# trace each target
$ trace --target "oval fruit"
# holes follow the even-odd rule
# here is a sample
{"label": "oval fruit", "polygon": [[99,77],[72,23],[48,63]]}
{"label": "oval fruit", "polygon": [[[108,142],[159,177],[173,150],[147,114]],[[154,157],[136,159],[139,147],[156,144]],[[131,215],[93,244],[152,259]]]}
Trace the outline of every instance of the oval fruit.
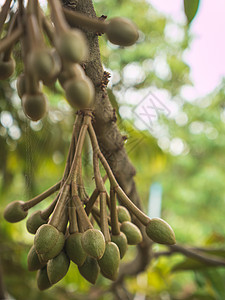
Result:
{"label": "oval fruit", "polygon": [[129,245],[135,245],[141,242],[142,240],[142,236],[141,232],[137,226],[132,223],[128,221],[126,221],[121,224],[120,230],[126,235],[127,239]]}
{"label": "oval fruit", "polygon": [[131,221],[131,217],[129,211],[123,206],[119,206],[117,207],[118,221],[121,223],[127,221]]}
{"label": "oval fruit", "polygon": [[82,233],[72,233],[74,234],[70,234],[66,240],[65,248],[67,254],[72,261],[79,266],[81,266],[84,262],[87,256],[87,255],[82,246],[81,240],[82,236]]}
{"label": "oval fruit", "polygon": [[17,79],[16,85],[17,89],[18,96],[22,99],[22,97],[26,92],[26,88],[25,75],[23,72],[22,75],[21,73]]}
{"label": "oval fruit", "polygon": [[39,289],[40,290],[42,291],[47,289],[51,287],[52,286],[49,280],[47,273],[47,267],[45,267],[43,268],[39,270],[38,269],[37,276],[37,285]]}
{"label": "oval fruit", "polygon": [[82,246],[85,252],[92,257],[99,259],[103,256],[105,249],[105,241],[104,236],[100,230],[94,229],[89,229],[83,233],[82,236],[81,240]]}
{"label": "oval fruit", "polygon": [[54,284],[61,280],[66,274],[68,271],[70,263],[70,261],[66,254],[62,251],[59,255],[52,259],[48,261],[47,266],[47,272],[49,280],[51,284]]}
{"label": "oval fruit", "polygon": [[127,239],[125,234],[122,232],[121,231],[119,235],[112,235],[111,237],[111,241],[115,243],[118,247],[120,252],[120,258],[122,259],[126,252],[128,247],[127,243]]}
{"label": "oval fruit", "polygon": [[27,259],[28,270],[31,271],[35,271],[44,267],[45,263],[44,265],[42,262],[40,262],[38,255],[35,250],[34,246],[32,246],[28,254]]}
{"label": "oval fruit", "polygon": [[22,104],[23,110],[27,117],[33,121],[37,121],[44,117],[45,113],[46,115],[47,107],[47,99],[43,93],[40,93],[36,94],[24,94],[22,97]]}
{"label": "oval fruit", "polygon": [[4,216],[5,220],[11,223],[15,223],[20,221],[27,217],[28,212],[23,209],[22,204],[24,204],[24,202],[20,201],[14,201],[7,205],[4,211]]}
{"label": "oval fruit", "polygon": [[89,256],[88,255],[83,265],[78,267],[80,274],[88,281],[93,284],[95,284],[96,281],[100,272],[100,269],[97,260]]}
{"label": "oval fruit", "polygon": [[28,232],[32,234],[35,234],[38,228],[42,225],[47,223],[47,220],[44,220],[41,215],[41,211],[39,210],[35,212],[27,219],[26,225]]}
{"label": "oval fruit", "polygon": [[14,72],[15,68],[15,63],[14,59],[11,58],[7,61],[0,60],[0,80],[4,80],[9,78]]}

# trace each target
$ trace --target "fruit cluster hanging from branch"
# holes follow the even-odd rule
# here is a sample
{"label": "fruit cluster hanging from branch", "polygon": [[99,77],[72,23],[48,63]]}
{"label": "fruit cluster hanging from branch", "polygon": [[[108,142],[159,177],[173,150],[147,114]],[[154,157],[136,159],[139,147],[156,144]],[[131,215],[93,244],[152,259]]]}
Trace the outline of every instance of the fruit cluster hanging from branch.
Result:
{"label": "fruit cluster hanging from branch", "polygon": [[[50,205],[44,210],[38,210],[29,216],[27,223],[27,229],[31,234],[35,234],[34,243],[28,254],[28,270],[33,271],[38,270],[37,277],[38,287],[43,290],[58,282],[67,274],[71,259],[77,265],[80,273],[85,279],[94,284],[100,272],[103,276],[112,280],[116,280],[118,273],[120,260],[125,255],[128,245],[136,245],[142,241],[142,234],[138,227],[132,223],[131,216],[135,216],[146,228],[147,235],[154,241],[158,243],[171,245],[175,243],[175,237],[172,229],[164,220],[157,218],[151,219],[135,206],[119,185],[110,167],[100,149],[92,123],[94,118],[93,111],[95,92],[93,83],[86,75],[80,64],[88,59],[88,48],[85,36],[82,31],[71,27],[82,26],[97,33],[105,33],[110,42],[123,46],[130,46],[138,40],[138,31],[136,27],[130,20],[123,18],[114,18],[108,21],[90,18],[79,13],[70,11],[64,8],[58,0],[48,0],[51,13],[51,20],[47,18],[41,9],[37,0],[28,0],[26,8],[20,0],[17,11],[11,14],[6,36],[0,42],[0,79],[6,79],[12,75],[15,67],[15,63],[12,57],[12,51],[15,44],[19,41],[21,46],[24,70],[17,80],[17,88],[23,110],[27,117],[35,122],[45,115],[47,108],[47,100],[41,89],[42,84],[50,85],[58,79],[65,92],[66,98],[73,108],[78,109],[74,124],[70,147],[62,180],[41,194],[26,202],[20,201],[14,201],[7,206],[4,212],[4,217],[8,221],[13,223],[25,219],[30,209],[57,191],[57,195]],[[82,174],[82,150],[86,134],[90,139],[92,147],[94,176],[96,188],[90,196],[86,192]],[[6,0],[0,14],[0,31],[2,31],[4,23],[10,10],[10,0]],[[99,162],[103,167],[106,173],[103,178],[100,172]],[[108,177],[110,185],[110,191],[106,190],[105,183]],[[52,47],[47,46],[46,37]]]}

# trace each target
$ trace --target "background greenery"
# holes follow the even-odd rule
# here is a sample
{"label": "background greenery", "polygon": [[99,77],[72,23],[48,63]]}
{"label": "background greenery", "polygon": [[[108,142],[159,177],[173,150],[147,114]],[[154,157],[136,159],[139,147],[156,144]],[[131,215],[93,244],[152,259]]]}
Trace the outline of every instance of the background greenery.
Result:
{"label": "background greenery", "polygon": [[[182,59],[182,54],[189,44],[191,39],[187,25],[174,24],[173,20],[162,15],[154,10],[148,2],[141,0],[110,0],[106,1],[99,0],[94,3],[98,15],[117,16],[127,16],[139,26],[141,38],[137,44],[125,50],[109,44],[104,37],[100,37],[101,55],[105,67],[112,75],[109,90],[110,99],[118,114],[118,126],[128,137],[126,147],[130,157],[137,170],[136,183],[146,212],[148,207],[149,189],[153,182],[159,182],[163,188],[162,217],[168,221],[174,229],[178,243],[200,247],[204,246],[222,249],[220,253],[224,258],[225,233],[224,224],[225,177],[224,173],[225,163],[225,130],[224,87],[223,83],[211,94],[190,104],[181,97],[181,90],[184,85],[191,84],[189,76],[189,68]],[[27,271],[26,256],[34,238],[25,231],[25,221],[17,224],[8,224],[2,217],[3,209],[9,202],[17,199],[26,200],[44,190],[59,180],[63,171],[65,159],[69,143],[73,120],[73,114],[62,94],[46,88],[51,104],[49,114],[44,120],[37,123],[30,122],[24,117],[15,88],[16,73],[11,82],[5,81],[0,82],[0,167],[1,191],[0,214],[1,218],[0,229],[0,253],[5,285],[9,293],[17,300],[54,299],[79,299],[88,294],[90,286],[79,274],[75,266],[71,265],[68,275],[55,287],[46,292],[39,292],[36,287],[35,274]],[[135,278],[127,278],[126,285],[129,291],[139,299],[213,299],[225,300],[225,271],[221,268],[208,268],[189,260],[181,264],[185,260],[180,254],[161,258],[154,260],[145,273],[139,275]],[[157,122],[158,134],[154,134],[146,128],[141,130],[137,126],[137,117],[132,113],[149,88],[158,89],[167,93],[178,110],[177,116],[161,117]],[[88,156],[88,146],[84,155],[85,177],[88,193],[93,188],[91,165]],[[182,33],[182,39],[176,40],[170,31],[171,25],[177,26]],[[106,290],[111,282],[100,276],[96,285]],[[131,247],[123,261],[130,261],[135,254],[135,247]],[[157,67],[157,62],[163,62],[167,72],[162,73]],[[156,251],[167,250],[163,246],[153,245]],[[129,78],[129,70],[136,70],[134,78]],[[112,299],[112,294],[106,293],[101,299]],[[14,54],[19,63],[19,56],[16,50]],[[180,144],[182,151],[176,151]],[[17,73],[22,69],[19,64]]]}

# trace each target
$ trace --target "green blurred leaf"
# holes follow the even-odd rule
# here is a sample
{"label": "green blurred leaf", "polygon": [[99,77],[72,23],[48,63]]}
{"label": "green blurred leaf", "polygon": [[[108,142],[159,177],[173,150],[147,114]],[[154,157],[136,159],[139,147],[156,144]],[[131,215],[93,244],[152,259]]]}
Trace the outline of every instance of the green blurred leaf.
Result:
{"label": "green blurred leaf", "polygon": [[189,25],[194,18],[195,17],[199,7],[200,0],[184,0],[184,8],[185,12],[188,22]]}

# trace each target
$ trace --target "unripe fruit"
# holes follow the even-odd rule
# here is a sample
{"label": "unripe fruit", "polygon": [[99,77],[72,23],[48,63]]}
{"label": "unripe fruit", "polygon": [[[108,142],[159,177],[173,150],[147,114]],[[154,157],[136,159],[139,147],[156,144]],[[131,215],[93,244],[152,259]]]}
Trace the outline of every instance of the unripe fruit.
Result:
{"label": "unripe fruit", "polygon": [[39,259],[38,255],[35,250],[34,246],[32,246],[28,254],[27,259],[28,270],[31,271],[35,271],[44,267],[45,264],[41,263]]}
{"label": "unripe fruit", "polygon": [[87,58],[88,54],[88,48],[86,39],[83,33],[79,30],[71,30],[69,31],[64,33],[58,37],[57,37],[55,41],[56,47],[60,55],[67,60],[68,60],[75,63],[83,61]]}
{"label": "unripe fruit", "polygon": [[27,117],[33,121],[37,121],[41,119],[45,114],[47,110],[47,99],[44,94],[40,93],[36,94],[24,94],[22,97],[22,104],[23,110]]}
{"label": "unripe fruit", "polygon": [[66,254],[62,251],[59,255],[47,262],[47,272],[49,280],[51,284],[54,284],[61,280],[66,274],[68,271],[70,263],[70,261]]}
{"label": "unripe fruit", "polygon": [[121,223],[127,221],[131,222],[129,221],[131,221],[131,217],[128,210],[124,207],[122,206],[118,206],[117,209],[118,217],[118,221]]}
{"label": "unripe fruit", "polygon": [[82,246],[85,252],[92,257],[99,259],[103,256],[105,249],[105,241],[104,236],[100,230],[94,229],[89,229],[83,233],[81,238]]}
{"label": "unripe fruit", "polygon": [[86,75],[82,67],[77,63],[70,65],[70,67],[69,68],[65,68],[59,75],[58,78],[61,85],[64,88],[65,83],[73,78],[76,80],[77,79],[81,79],[81,78],[85,79],[86,77]]}
{"label": "unripe fruit", "polygon": [[59,254],[63,248],[65,242],[65,238],[63,233],[58,231],[56,228],[49,224],[45,224],[41,226],[40,226],[35,235],[34,242],[34,246],[36,251],[40,257],[43,261],[46,261],[53,258]]}
{"label": "unripe fruit", "polygon": [[22,204],[24,204],[24,202],[20,201],[14,201],[7,205],[4,211],[4,216],[5,220],[11,223],[15,223],[20,221],[27,217],[28,212],[23,209]]}
{"label": "unripe fruit", "polygon": [[54,48],[50,50],[50,52],[54,62],[53,70],[51,72],[48,77],[44,78],[42,78],[43,83],[46,85],[52,85],[57,79],[61,71],[62,67],[62,63],[57,51]]}
{"label": "unripe fruit", "polygon": [[93,284],[95,284],[96,281],[100,272],[100,269],[97,260],[89,256],[88,255],[83,265],[78,267],[80,274],[88,281]]}
{"label": "unripe fruit", "polygon": [[0,60],[0,80],[4,80],[9,78],[14,72],[15,68],[15,63],[14,59],[11,58],[7,61]]}
{"label": "unripe fruit", "polygon": [[128,19],[126,18],[117,17],[110,20],[107,26],[106,33],[107,36],[110,42],[117,45],[124,46],[129,46],[134,44],[137,40],[139,36],[138,31],[138,30],[135,24]]}
{"label": "unripe fruit", "polygon": [[42,225],[47,223],[47,220],[43,219],[41,215],[41,211],[39,210],[35,212],[27,219],[26,225],[28,232],[32,234],[35,234],[38,228]]}
{"label": "unripe fruit", "polygon": [[39,289],[40,290],[42,291],[51,287],[52,286],[49,280],[47,273],[47,267],[42,268],[44,269],[38,270],[37,275],[37,285]]}
{"label": "unripe fruit", "polygon": [[18,96],[22,99],[22,97],[26,92],[26,85],[25,74],[22,73],[22,75],[21,73],[17,79],[16,85],[17,89]]}
{"label": "unripe fruit", "polygon": [[69,80],[64,83],[64,87],[66,94],[66,98],[73,108],[74,107],[80,109],[90,108],[92,105],[94,98],[94,87],[92,81],[87,77],[83,78],[73,78]]}
{"label": "unripe fruit", "polygon": [[141,242],[142,240],[142,235],[138,227],[132,223],[128,221],[126,221],[121,224],[120,230],[126,235],[127,239],[129,245],[135,245]]}
{"label": "unripe fruit", "polygon": [[82,234],[83,233],[72,233],[74,234],[70,234],[66,240],[65,248],[67,254],[72,261],[79,266],[81,266],[84,262],[87,256],[87,255],[82,246],[81,240]]}
{"label": "unripe fruit", "polygon": [[115,243],[111,242],[110,242],[106,244],[105,251],[103,256],[98,262],[99,265],[102,273],[105,277],[111,280],[115,280],[118,274],[118,270],[120,261],[120,254],[119,249]]}
{"label": "unripe fruit", "polygon": [[146,232],[149,237],[150,238],[155,242],[161,244],[172,245],[176,243],[174,231],[173,230],[168,223],[163,220],[159,218],[154,218],[150,220],[146,227]]}
{"label": "unripe fruit", "polygon": [[125,234],[122,232],[121,231],[119,235],[112,235],[111,237],[111,241],[115,243],[118,247],[120,252],[120,258],[122,259],[126,252],[128,247],[127,243],[127,239]]}
{"label": "unripe fruit", "polygon": [[31,52],[28,56],[28,66],[31,72],[37,75],[38,78],[42,80],[47,80],[47,79],[52,77],[54,69],[54,60],[52,56],[52,53],[47,49],[40,49],[42,50],[31,51]]}

